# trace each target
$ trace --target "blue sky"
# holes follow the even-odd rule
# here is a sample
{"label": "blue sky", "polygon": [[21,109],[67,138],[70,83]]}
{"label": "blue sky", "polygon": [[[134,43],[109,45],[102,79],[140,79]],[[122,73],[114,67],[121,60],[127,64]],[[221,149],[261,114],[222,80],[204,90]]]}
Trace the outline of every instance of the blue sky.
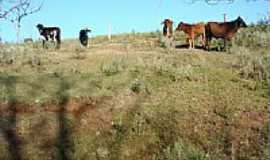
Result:
{"label": "blue sky", "polygon": [[[62,38],[77,38],[80,29],[87,26],[93,30],[90,36],[102,35],[107,34],[108,24],[112,24],[112,30],[113,34],[135,31],[138,32],[155,31],[161,28],[160,22],[165,18],[171,18],[177,23],[181,21],[192,23],[203,21],[222,21],[223,19],[222,14],[227,12],[229,20],[235,19],[240,14],[248,23],[255,22],[265,14],[270,11],[270,1],[259,0],[254,2],[248,2],[244,0],[236,0],[236,2],[231,4],[221,3],[213,6],[205,4],[204,2],[197,2],[193,4],[188,3],[184,0],[162,0],[160,4],[160,0],[100,0],[96,1],[88,0],[45,0],[44,5],[41,11],[24,19],[22,29],[21,38],[30,37],[36,39],[39,37],[37,29],[35,27],[38,22],[48,26],[59,26],[62,30]],[[16,39],[13,25],[7,22],[0,21],[0,35],[4,41],[15,41]]]}

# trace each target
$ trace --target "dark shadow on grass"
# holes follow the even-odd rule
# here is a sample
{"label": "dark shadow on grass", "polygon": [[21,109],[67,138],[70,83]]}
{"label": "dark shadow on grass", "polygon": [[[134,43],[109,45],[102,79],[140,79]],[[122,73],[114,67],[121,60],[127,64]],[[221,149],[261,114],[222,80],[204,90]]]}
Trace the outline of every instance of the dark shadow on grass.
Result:
{"label": "dark shadow on grass", "polygon": [[72,151],[73,147],[71,143],[70,138],[71,128],[69,127],[66,110],[67,104],[69,100],[70,96],[68,92],[68,91],[70,88],[70,84],[65,80],[63,76],[59,76],[59,89],[57,94],[58,96],[58,98],[60,110],[58,114],[59,131],[58,136],[58,140],[57,144],[58,150],[58,155],[57,159],[62,160],[68,160],[70,159],[69,152]]}
{"label": "dark shadow on grass", "polygon": [[[180,45],[176,45],[175,48],[178,49],[189,49],[189,44],[184,44]],[[205,50],[205,48],[203,46],[199,45],[195,45],[195,49],[200,49]]]}
{"label": "dark shadow on grass", "polygon": [[3,88],[5,88],[7,95],[8,106],[8,110],[3,112],[0,112],[0,130],[8,143],[8,149],[10,156],[12,160],[20,160],[22,159],[21,150],[21,142],[16,132],[17,122],[17,111],[16,106],[17,108],[16,89],[16,84],[17,82],[16,77],[12,76],[1,76],[0,78],[0,82]]}

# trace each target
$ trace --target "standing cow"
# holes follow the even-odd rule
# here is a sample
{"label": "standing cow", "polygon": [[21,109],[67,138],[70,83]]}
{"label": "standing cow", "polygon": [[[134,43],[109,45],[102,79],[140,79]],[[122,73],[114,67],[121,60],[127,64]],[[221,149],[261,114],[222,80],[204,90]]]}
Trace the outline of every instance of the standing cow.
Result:
{"label": "standing cow", "polygon": [[163,28],[163,35],[166,37],[171,38],[173,35],[173,21],[169,19],[165,19],[161,24],[164,25]]}
{"label": "standing cow", "polygon": [[88,33],[92,31],[91,30],[87,28],[80,30],[79,37],[79,38],[81,45],[88,48],[88,43],[89,45],[88,41],[89,37],[88,38]]}
{"label": "standing cow", "polygon": [[247,27],[247,25],[241,17],[239,16],[237,19],[230,22],[222,22],[224,23],[216,22],[208,22],[205,28],[206,30],[206,45],[209,51],[210,49],[210,43],[213,37],[216,38],[222,38],[224,41],[224,48],[226,51],[226,41],[231,41],[232,39],[240,28],[243,27]]}
{"label": "standing cow", "polygon": [[195,47],[195,38],[199,36],[201,36],[202,42],[203,47],[205,47],[205,24],[203,22],[195,24],[190,24],[182,22],[180,22],[177,27],[176,30],[177,31],[182,31],[186,34],[187,38],[187,42],[189,42],[189,47],[190,49],[194,49]]}
{"label": "standing cow", "polygon": [[45,43],[50,40],[55,43],[56,43],[56,48],[59,49],[60,49],[61,43],[61,31],[59,27],[45,27],[41,24],[38,24],[36,27],[38,28],[40,35],[44,38],[43,41],[43,48],[45,48]]}

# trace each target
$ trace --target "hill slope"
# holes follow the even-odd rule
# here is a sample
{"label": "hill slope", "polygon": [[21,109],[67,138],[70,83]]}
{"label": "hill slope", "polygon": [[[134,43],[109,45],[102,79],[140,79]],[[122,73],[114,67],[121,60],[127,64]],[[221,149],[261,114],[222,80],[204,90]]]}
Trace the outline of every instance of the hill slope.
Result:
{"label": "hill slope", "polygon": [[[158,159],[268,159],[270,154],[270,123],[269,60],[269,49],[261,43],[263,47],[255,51],[247,46],[246,41],[236,39],[229,53],[195,50],[167,48],[168,43],[160,37],[159,33],[113,35],[113,41],[109,43],[104,36],[92,39],[90,49],[81,49],[78,42],[73,40],[65,41],[60,51],[40,49],[40,44],[15,46],[11,45],[4,45],[1,52],[0,75],[1,100],[0,111],[0,153],[0,159],[10,159],[14,158],[29,159],[113,159],[117,160]],[[184,37],[177,35],[178,45],[183,43]],[[246,36],[244,32],[238,36]]]}

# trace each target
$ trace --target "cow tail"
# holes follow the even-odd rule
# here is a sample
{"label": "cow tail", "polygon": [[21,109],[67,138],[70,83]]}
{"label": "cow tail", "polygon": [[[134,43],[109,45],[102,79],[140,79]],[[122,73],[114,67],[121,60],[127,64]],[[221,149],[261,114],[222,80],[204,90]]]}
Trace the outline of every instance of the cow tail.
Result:
{"label": "cow tail", "polygon": [[61,30],[59,29],[56,37],[57,41],[57,48],[59,49],[61,45]]}
{"label": "cow tail", "polygon": [[205,48],[209,48],[207,49],[210,50],[210,46],[211,36],[211,29],[209,24],[207,23],[205,26]]}
{"label": "cow tail", "polygon": [[207,40],[211,39],[211,31],[210,26],[211,25],[207,24],[205,26],[205,32],[206,40]]}

